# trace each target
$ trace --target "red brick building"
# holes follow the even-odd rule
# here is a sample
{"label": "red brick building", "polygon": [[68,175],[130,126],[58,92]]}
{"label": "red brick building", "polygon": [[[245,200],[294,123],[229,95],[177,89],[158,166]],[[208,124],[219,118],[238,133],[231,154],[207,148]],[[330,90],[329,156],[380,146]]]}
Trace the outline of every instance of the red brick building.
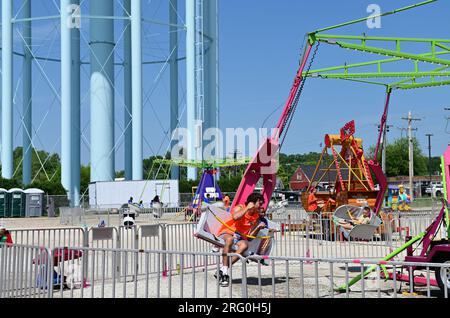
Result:
{"label": "red brick building", "polygon": [[[292,191],[305,191],[308,187],[316,169],[316,166],[308,165],[300,165],[299,167],[291,177],[289,185]],[[336,179],[336,171],[330,169],[327,174],[318,185],[323,187],[334,184]],[[321,177],[325,170],[328,170],[324,167],[322,167],[316,176],[316,179]],[[344,170],[343,175],[348,175]]]}

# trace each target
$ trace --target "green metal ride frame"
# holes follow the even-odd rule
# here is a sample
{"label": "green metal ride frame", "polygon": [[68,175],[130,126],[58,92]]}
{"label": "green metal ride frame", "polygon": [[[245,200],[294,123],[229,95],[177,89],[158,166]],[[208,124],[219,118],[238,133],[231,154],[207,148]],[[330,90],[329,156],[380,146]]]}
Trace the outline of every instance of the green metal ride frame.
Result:
{"label": "green metal ride frame", "polygon": [[[308,34],[308,38],[311,45],[315,43],[334,45],[346,49],[379,55],[387,56],[388,58],[364,62],[311,70],[302,74],[306,77],[329,79],[339,79],[383,86],[392,90],[399,89],[403,90],[450,85],[450,39],[425,38],[383,37],[365,36],[354,36],[323,34],[322,32],[365,21],[368,19],[364,18],[317,30]],[[406,46],[410,47],[413,45],[422,46],[429,45],[429,51],[424,53],[410,53],[402,49]],[[384,16],[408,10],[438,1],[430,0],[414,5],[392,11],[378,16]],[[386,69],[392,66],[396,69],[400,66],[404,67],[405,61],[410,61],[410,67],[404,71],[387,71]],[[437,68],[430,69],[430,65],[436,65]],[[369,68],[374,68],[369,71],[365,70]],[[364,71],[357,72],[363,68]]]}
{"label": "green metal ride frame", "polygon": [[249,158],[241,158],[236,160],[232,159],[216,159],[210,160],[196,161],[180,159],[155,159],[155,163],[163,164],[172,166],[172,165],[184,167],[190,167],[204,169],[211,169],[229,167],[246,165],[252,160]]}
{"label": "green metal ride frame", "polygon": [[[389,95],[394,90],[403,90],[450,85],[450,39],[424,38],[385,37],[361,36],[352,36],[323,34],[323,32],[367,21],[367,17],[320,29],[308,34],[308,41],[311,46],[317,43],[333,45],[346,49],[379,55],[387,56],[387,58],[373,60],[366,62],[350,64],[307,71],[303,73],[303,77],[330,79],[337,79],[384,86]],[[388,277],[386,268],[383,263],[392,259],[414,244],[421,241],[425,236],[427,232],[423,232],[410,240],[402,246],[381,260],[379,265],[374,265],[370,267],[363,273],[354,278],[348,283],[336,289],[341,292],[347,291],[350,287],[365,277],[380,266],[384,272],[386,278]],[[370,18],[386,16],[412,9],[436,2],[439,0],[429,0],[420,3],[375,16]],[[417,45],[422,47],[427,44],[429,45],[429,52],[411,53],[404,50],[405,46]],[[386,71],[387,68],[393,66],[398,69],[408,62],[412,63],[406,71]],[[448,235],[450,239],[450,232],[448,210],[445,216],[447,227]],[[375,68],[367,72],[367,68]]]}
{"label": "green metal ride frame", "polygon": [[[439,86],[446,85],[450,85],[450,39],[429,39],[386,37],[352,36],[318,34],[314,34],[311,38],[318,42],[334,45],[344,48],[364,52],[388,56],[389,58],[385,59],[381,59],[360,63],[350,64],[314,70],[304,73],[304,76],[311,77],[317,77],[327,79],[336,79],[351,80],[361,82],[361,79],[367,79],[363,81],[370,84],[384,85],[389,88],[396,89],[408,89]],[[430,52],[417,54],[404,52],[402,49],[402,43],[423,45],[424,43],[430,45]],[[408,61],[412,61],[411,69],[401,72],[395,72],[385,71],[386,67]],[[353,72],[351,71],[370,67],[377,68],[371,72]],[[424,69],[426,64],[429,69],[429,64],[434,64],[440,66],[432,70],[420,70],[421,65]],[[395,50],[377,47],[375,45],[391,46],[395,45]],[[394,78],[397,79],[401,78],[403,80],[394,82],[386,82],[386,80]],[[348,42],[356,40],[362,43],[357,44]],[[372,79],[378,79],[381,81],[375,81]],[[446,77],[446,81],[441,79]]]}

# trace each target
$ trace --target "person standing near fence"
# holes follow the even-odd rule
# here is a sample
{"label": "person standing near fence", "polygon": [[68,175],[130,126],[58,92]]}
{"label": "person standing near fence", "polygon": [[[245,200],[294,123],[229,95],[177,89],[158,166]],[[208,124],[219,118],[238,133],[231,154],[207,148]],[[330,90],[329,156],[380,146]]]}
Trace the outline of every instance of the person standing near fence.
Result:
{"label": "person standing near fence", "polygon": [[0,225],[0,244],[13,244],[13,241],[10,232],[4,227],[6,226]]}
{"label": "person standing near fence", "polygon": [[224,208],[227,212],[229,212],[230,206],[230,196],[229,198],[228,194],[225,194],[223,198]]}
{"label": "person standing near fence", "polygon": [[224,222],[222,227],[219,230],[217,236],[222,238],[225,243],[223,250],[223,264],[218,273],[214,276],[219,279],[219,282],[222,287],[229,287],[229,277],[228,273],[229,267],[240,259],[236,256],[231,258],[231,264],[227,254],[233,252],[233,245],[236,245],[235,252],[237,254],[242,254],[247,251],[249,245],[248,242],[248,236],[251,230],[253,235],[257,235],[258,232],[266,226],[266,224],[260,221],[260,210],[264,208],[264,198],[261,194],[253,193],[247,199],[245,205],[237,205],[231,213],[231,218],[228,222]]}

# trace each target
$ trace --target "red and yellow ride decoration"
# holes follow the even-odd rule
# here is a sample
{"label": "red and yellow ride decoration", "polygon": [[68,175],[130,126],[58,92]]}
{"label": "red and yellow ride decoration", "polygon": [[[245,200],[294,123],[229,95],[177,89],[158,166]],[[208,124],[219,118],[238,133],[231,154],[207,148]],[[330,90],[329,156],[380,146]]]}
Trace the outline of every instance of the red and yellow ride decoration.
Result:
{"label": "red and yellow ride decoration", "polygon": [[[318,191],[315,196],[320,200],[324,202],[321,212],[322,218],[331,218],[335,210],[340,206],[344,205],[361,206],[368,205],[377,214],[380,212],[379,203],[381,195],[380,191],[384,192],[385,188],[385,178],[377,172],[379,178],[384,180],[376,180],[372,169],[373,163],[366,160],[363,148],[363,140],[355,137],[356,128],[353,120],[342,128],[339,135],[326,134],[325,139],[325,145],[311,180],[307,191],[303,193],[301,198],[304,207],[308,207],[308,197],[311,187],[315,187],[321,183],[329,183],[329,188],[325,191]],[[384,218],[383,213],[379,217]]]}
{"label": "red and yellow ride decoration", "polygon": [[[362,206],[367,204],[374,210],[378,191],[375,185],[369,165],[364,155],[363,144],[362,140],[354,136],[356,130],[354,120],[344,126],[341,130],[340,135],[333,135],[327,134],[325,137],[325,145],[320,158],[317,164],[308,189],[301,197],[305,207],[310,188],[323,182],[327,182],[331,185],[328,191],[324,192],[318,192],[316,196],[326,202],[336,202],[322,207],[322,212],[333,212],[338,206],[345,205],[349,205]],[[331,163],[328,158],[332,158]]]}

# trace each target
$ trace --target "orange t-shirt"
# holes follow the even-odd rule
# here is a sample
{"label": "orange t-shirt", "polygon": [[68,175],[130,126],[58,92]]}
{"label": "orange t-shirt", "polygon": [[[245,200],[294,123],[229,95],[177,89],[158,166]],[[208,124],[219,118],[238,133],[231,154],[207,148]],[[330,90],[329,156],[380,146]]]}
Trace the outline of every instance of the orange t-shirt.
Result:
{"label": "orange t-shirt", "polygon": [[318,206],[317,201],[317,197],[312,193],[310,193],[308,197],[308,210],[309,212],[313,212],[317,210]]}
{"label": "orange t-shirt", "polygon": [[[260,217],[258,213],[254,213],[252,216],[247,213],[239,220],[235,221],[232,217],[234,213],[232,211],[230,221],[224,222],[227,226],[223,225],[218,232],[218,236],[225,234],[234,234],[229,228],[235,229],[235,231],[242,235],[248,235],[252,228],[256,225],[259,218]],[[240,207],[245,208],[241,204]],[[246,236],[242,238],[247,239]]]}

